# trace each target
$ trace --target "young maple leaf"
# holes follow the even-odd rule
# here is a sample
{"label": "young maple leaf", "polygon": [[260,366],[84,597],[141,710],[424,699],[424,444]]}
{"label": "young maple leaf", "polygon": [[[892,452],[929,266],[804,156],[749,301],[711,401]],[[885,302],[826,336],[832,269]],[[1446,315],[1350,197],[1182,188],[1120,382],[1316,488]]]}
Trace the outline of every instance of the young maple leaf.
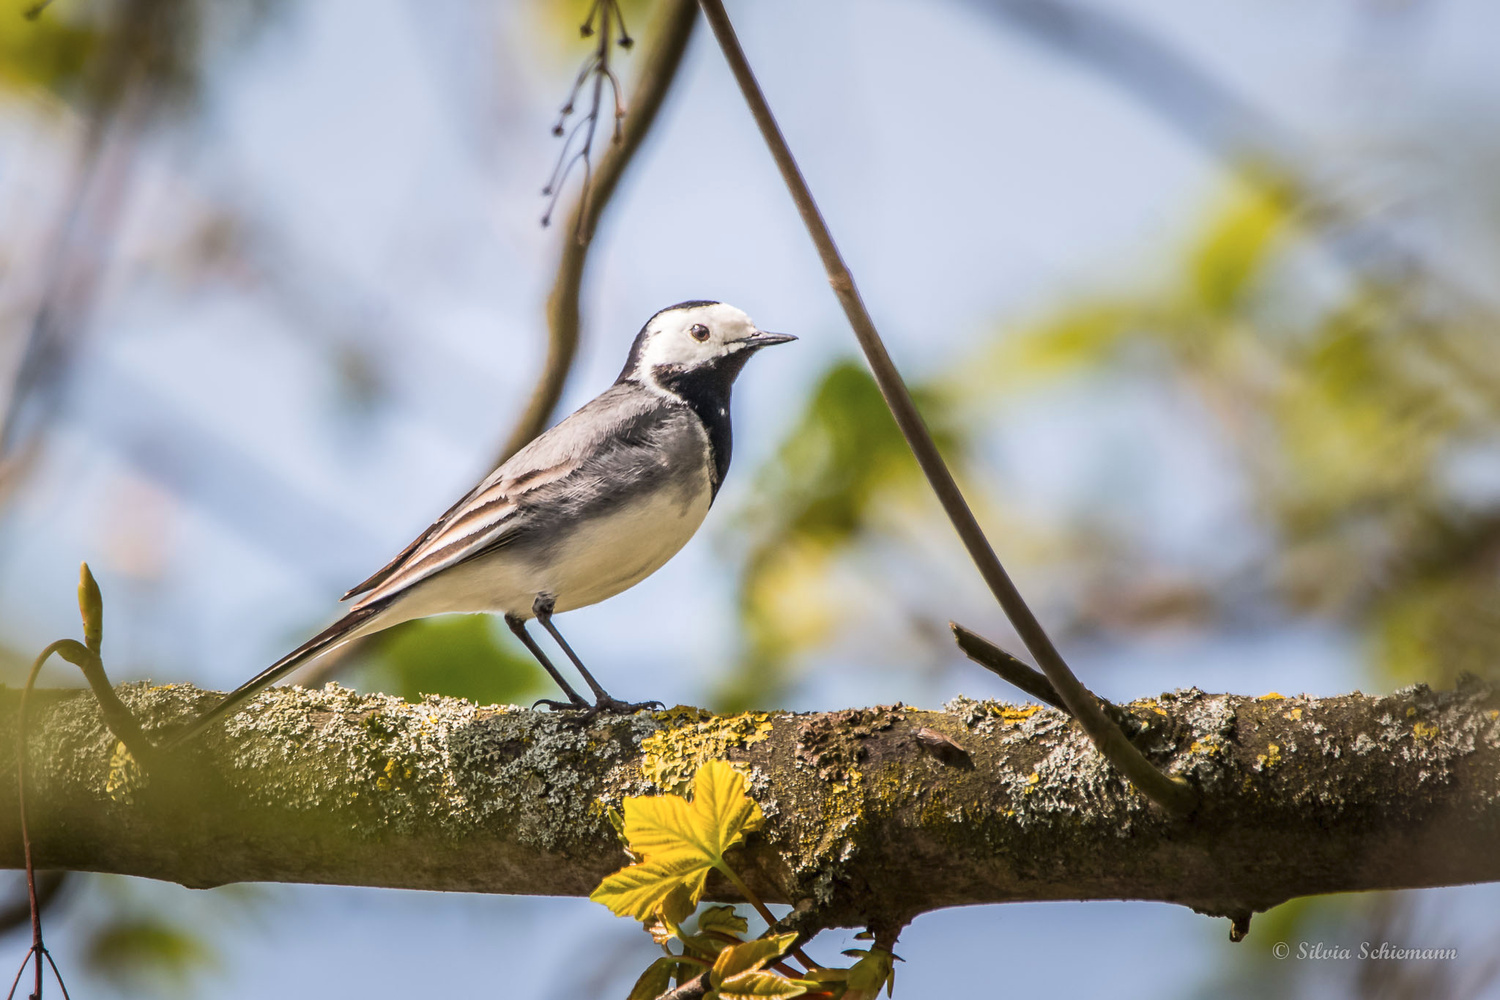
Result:
{"label": "young maple leaf", "polygon": [[701,766],[694,778],[692,801],[673,794],[627,798],[624,803],[623,832],[631,851],[642,860],[605,878],[589,898],[610,908],[616,914],[648,922],[656,916],[662,903],[679,887],[685,889],[692,904],[696,906],[709,871],[716,868],[734,877],[724,858],[725,852],[743,843],[746,834],[761,829],[765,819],[759,806],[747,795],[748,780],[724,761],[710,761]]}

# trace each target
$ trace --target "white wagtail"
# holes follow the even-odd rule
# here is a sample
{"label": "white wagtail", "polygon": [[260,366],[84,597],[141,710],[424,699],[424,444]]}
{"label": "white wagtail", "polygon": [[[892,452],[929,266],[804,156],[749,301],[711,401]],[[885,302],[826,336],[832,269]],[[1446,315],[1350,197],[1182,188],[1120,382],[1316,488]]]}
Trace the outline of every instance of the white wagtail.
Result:
{"label": "white wagtail", "polygon": [[[719,489],[731,458],[731,386],[750,356],[763,347],[795,340],[793,336],[760,331],[743,311],[720,302],[688,300],[654,314],[635,339],[622,372],[611,387],[523,448],[470,491],[381,570],[342,596],[360,598],[341,619],[248,681],[174,737],[174,743],[196,734],[308,660],[353,639],[412,619],[448,613],[502,613],[508,626],[563,690],[568,702],[538,702],[588,718],[601,711],[632,713],[655,703],[630,704],[613,699],[589,673],[552,621],[553,614],[597,603],[636,584],[666,563],[696,533]],[[537,617],[596,695],[591,705],[570,686],[524,627],[527,618]]]}

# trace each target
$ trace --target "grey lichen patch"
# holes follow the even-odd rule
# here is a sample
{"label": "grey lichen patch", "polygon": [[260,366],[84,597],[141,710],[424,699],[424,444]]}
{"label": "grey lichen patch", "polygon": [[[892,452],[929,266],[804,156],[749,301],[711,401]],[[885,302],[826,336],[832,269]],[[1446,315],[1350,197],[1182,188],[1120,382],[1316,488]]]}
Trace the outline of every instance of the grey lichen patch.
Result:
{"label": "grey lichen patch", "polygon": [[1187,738],[1179,745],[1173,771],[1191,780],[1203,793],[1213,795],[1225,786],[1233,761],[1232,749],[1235,735],[1237,711],[1233,700],[1222,697],[1210,697],[1196,687],[1176,692],[1168,701],[1173,712],[1188,729]]}
{"label": "grey lichen patch", "polygon": [[[362,695],[334,684],[319,690],[277,689],[232,721],[221,738],[229,748],[233,780],[247,800],[277,809],[316,814],[374,839],[419,830],[444,839],[460,839],[481,828],[522,845],[553,849],[596,836],[602,816],[594,801],[606,795],[610,771],[601,774],[594,761],[636,756],[639,738],[655,729],[649,721],[608,720],[584,729],[558,717],[506,708],[481,708],[461,699],[428,696],[415,704],[387,695]],[[624,729],[623,749],[614,729]]]}
{"label": "grey lichen patch", "polygon": [[1031,830],[1066,836],[1080,816],[1101,810],[1110,814],[1114,820],[1103,828],[1114,835],[1127,835],[1133,814],[1145,808],[1145,801],[1129,795],[1126,786],[1080,728],[1068,725],[1061,713],[1038,713],[1006,732],[999,742],[1014,753],[1014,761],[1021,766],[1005,771],[999,779],[1009,798],[1008,818],[1023,832]]}
{"label": "grey lichen patch", "polygon": [[1369,796],[1367,790],[1395,767],[1404,767],[1408,782],[1403,791],[1408,797],[1392,814],[1407,812],[1457,781],[1463,763],[1484,744],[1491,692],[1481,687],[1436,693],[1425,685],[1412,685],[1383,698],[1346,697],[1329,699],[1280,699],[1274,704],[1242,702],[1241,725],[1236,735],[1251,772],[1259,777],[1245,787],[1300,807],[1325,810],[1324,816],[1337,816]]}

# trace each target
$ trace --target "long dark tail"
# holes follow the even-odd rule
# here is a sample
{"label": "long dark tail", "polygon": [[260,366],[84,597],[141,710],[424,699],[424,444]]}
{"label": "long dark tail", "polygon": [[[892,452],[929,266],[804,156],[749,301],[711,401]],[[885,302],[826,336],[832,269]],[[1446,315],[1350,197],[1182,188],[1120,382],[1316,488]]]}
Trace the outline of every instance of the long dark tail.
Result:
{"label": "long dark tail", "polygon": [[354,632],[389,606],[390,601],[381,601],[370,605],[353,609],[332,625],[286,655],[227,695],[222,701],[190,723],[187,728],[173,735],[164,745],[168,747],[177,745],[193,738],[219,721],[233,714],[249,700],[261,691],[314,657],[348,640]]}

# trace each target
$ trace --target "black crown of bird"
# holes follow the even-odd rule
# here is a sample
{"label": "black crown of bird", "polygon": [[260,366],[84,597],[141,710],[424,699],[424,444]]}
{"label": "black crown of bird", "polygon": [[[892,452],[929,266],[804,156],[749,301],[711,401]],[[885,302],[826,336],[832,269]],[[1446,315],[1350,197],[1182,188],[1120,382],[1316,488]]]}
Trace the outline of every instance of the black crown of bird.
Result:
{"label": "black crown of bird", "polygon": [[[558,685],[566,699],[537,702],[583,722],[602,712],[634,713],[658,702],[626,703],[608,695],[557,629],[554,614],[598,603],[642,581],[676,554],[701,525],[729,468],[732,444],[730,402],[732,385],[750,357],[762,348],[797,338],[760,330],[742,310],[721,302],[695,299],[664,308],[649,319],[634,340],[623,369],[613,385],[528,444],[482,480],[380,570],[342,596],[354,602],[340,619],[240,686],[172,738],[178,744],[241,709],[253,696],[310,660],[356,638],[417,618],[456,613],[497,613]],[[578,694],[525,628],[532,617],[549,633],[593,693],[592,702]]]}

